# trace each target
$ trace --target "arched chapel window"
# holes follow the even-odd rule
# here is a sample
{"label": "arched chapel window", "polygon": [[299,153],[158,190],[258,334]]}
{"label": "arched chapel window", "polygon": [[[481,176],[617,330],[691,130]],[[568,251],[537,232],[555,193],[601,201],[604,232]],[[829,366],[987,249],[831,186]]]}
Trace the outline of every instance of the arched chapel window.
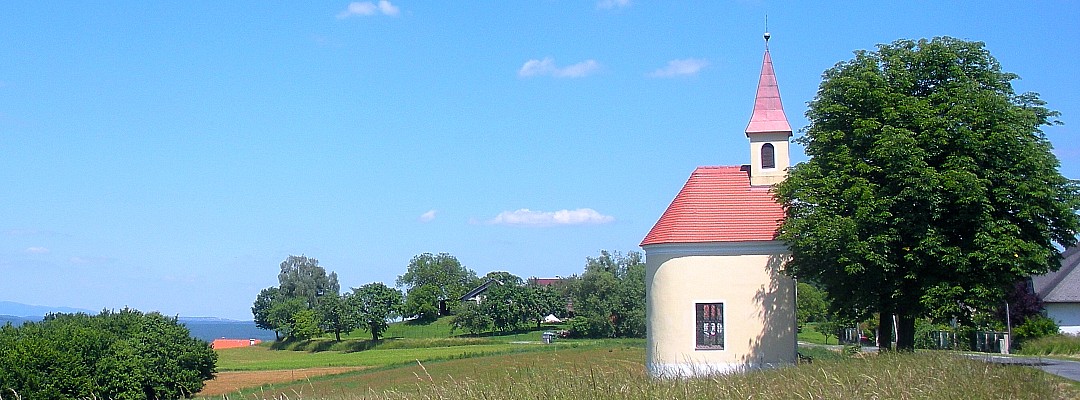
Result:
{"label": "arched chapel window", "polygon": [[775,153],[774,146],[770,143],[764,143],[761,148],[761,160],[762,168],[775,168]]}

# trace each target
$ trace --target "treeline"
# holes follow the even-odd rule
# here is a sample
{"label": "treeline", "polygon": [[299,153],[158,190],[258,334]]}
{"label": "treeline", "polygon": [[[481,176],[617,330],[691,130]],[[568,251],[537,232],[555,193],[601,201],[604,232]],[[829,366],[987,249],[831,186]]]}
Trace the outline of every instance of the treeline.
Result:
{"label": "treeline", "polygon": [[[403,318],[422,323],[436,320],[441,315],[453,315],[451,323],[455,329],[474,334],[515,331],[539,325],[548,314],[563,318],[573,315],[568,324],[570,334],[579,337],[643,337],[645,333],[644,266],[640,252],[624,254],[601,251],[600,257],[588,257],[583,273],[542,284],[502,271],[491,272],[482,277],[463,265],[453,255],[424,253],[413,257],[403,274],[398,277],[394,288],[375,282],[342,293],[336,274],[318,265],[318,260],[304,256],[290,256],[280,264],[279,285],[263,289],[256,298],[252,310],[258,328],[273,330],[279,340],[303,340],[330,333],[339,341],[341,335],[360,329],[370,332],[373,340],[379,340],[392,319]],[[483,287],[473,298],[465,298],[471,290]]]}
{"label": "treeline", "polygon": [[216,368],[217,355],[206,341],[192,338],[188,330],[174,318],[165,317],[158,313],[143,313],[128,308],[117,312],[105,311],[95,316],[83,314],[49,314],[40,322],[29,322],[17,327],[8,324],[0,328],[0,390],[14,398],[39,399],[157,399],[191,397],[202,389],[205,381],[212,378]]}

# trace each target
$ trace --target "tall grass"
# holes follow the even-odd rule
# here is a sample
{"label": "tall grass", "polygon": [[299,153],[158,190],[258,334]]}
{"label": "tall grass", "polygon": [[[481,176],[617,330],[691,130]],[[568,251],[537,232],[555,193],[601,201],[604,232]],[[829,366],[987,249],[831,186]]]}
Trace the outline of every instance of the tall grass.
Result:
{"label": "tall grass", "polygon": [[541,398],[580,399],[942,399],[1076,399],[1080,394],[1076,387],[1044,372],[1029,368],[993,365],[940,353],[918,353],[914,354],[895,354],[819,362],[808,365],[742,374],[693,379],[660,380],[646,378],[640,369],[592,367],[554,371],[542,368],[521,370],[496,380],[477,380],[463,379],[450,384],[418,384],[414,390],[346,395],[340,399],[537,399]]}
{"label": "tall grass", "polygon": [[1029,340],[1022,343],[1016,353],[1028,355],[1048,355],[1071,356],[1080,355],[1080,337],[1064,335],[1054,335],[1037,339]]}
{"label": "tall grass", "polygon": [[[483,370],[454,369],[453,375],[448,375],[443,363],[414,363],[412,368],[380,372],[379,379],[401,379],[405,383],[382,389],[371,386],[364,372],[342,378],[329,378],[341,383],[331,387],[324,382],[310,382],[265,395],[249,393],[242,397],[257,399],[325,400],[472,399],[601,399],[847,399],[1080,399],[1080,392],[1074,384],[1030,367],[1006,366],[971,360],[942,352],[871,355],[833,360],[816,360],[810,364],[739,374],[689,379],[654,379],[646,377],[641,362],[627,362],[641,353],[636,350],[614,349],[614,356],[603,356],[608,350],[568,351],[575,363],[565,363],[554,358],[541,362],[540,356],[516,357],[530,359],[526,364],[499,357],[491,358]],[[581,362],[588,359],[603,360],[598,362]],[[476,359],[464,365],[476,365]]]}

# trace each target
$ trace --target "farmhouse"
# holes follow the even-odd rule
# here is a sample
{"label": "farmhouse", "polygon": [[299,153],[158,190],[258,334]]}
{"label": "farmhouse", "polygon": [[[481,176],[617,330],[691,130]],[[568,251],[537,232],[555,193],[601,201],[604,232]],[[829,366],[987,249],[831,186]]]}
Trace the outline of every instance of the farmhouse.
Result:
{"label": "farmhouse", "polygon": [[745,132],[750,148],[750,164],[738,166],[704,166],[696,169],[672,202],[641,243],[646,255],[647,369],[652,376],[683,376],[730,372],[796,362],[795,281],[781,274],[780,268],[789,256],[788,247],[774,238],[784,214],[781,206],[773,199],[772,185],[785,179],[789,163],[789,141],[792,131],[784,113],[768,47],[769,34],[765,33],[766,46],[752,115]]}
{"label": "farmhouse", "polygon": [[1080,335],[1080,246],[1073,246],[1063,252],[1061,265],[1057,271],[1042,275],[1032,277],[1032,285],[1035,292],[1043,302],[1047,316],[1057,322],[1062,333],[1074,335]]}

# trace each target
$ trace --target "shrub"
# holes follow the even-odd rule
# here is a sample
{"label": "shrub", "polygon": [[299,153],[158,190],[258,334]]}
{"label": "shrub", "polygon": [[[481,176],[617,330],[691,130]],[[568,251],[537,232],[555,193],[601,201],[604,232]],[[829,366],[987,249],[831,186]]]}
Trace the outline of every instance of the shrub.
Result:
{"label": "shrub", "polygon": [[24,398],[43,399],[93,398],[124,399],[150,399],[190,397],[202,389],[204,381],[212,378],[216,368],[217,355],[207,342],[191,337],[189,331],[174,318],[168,318],[156,313],[144,314],[135,310],[125,309],[118,312],[104,311],[96,316],[81,314],[51,314],[39,323],[29,323],[19,327],[4,326],[0,331],[0,371],[0,390],[17,393]]}
{"label": "shrub", "polygon": [[568,323],[569,337],[576,338],[607,338],[612,337],[614,333],[614,329],[612,325],[607,319],[597,316],[585,316],[579,315],[570,319]]}
{"label": "shrub", "polygon": [[1040,315],[1029,317],[1020,325],[1013,328],[1013,333],[1017,342],[1021,342],[1034,339],[1055,335],[1059,333],[1059,327],[1053,319]]}

